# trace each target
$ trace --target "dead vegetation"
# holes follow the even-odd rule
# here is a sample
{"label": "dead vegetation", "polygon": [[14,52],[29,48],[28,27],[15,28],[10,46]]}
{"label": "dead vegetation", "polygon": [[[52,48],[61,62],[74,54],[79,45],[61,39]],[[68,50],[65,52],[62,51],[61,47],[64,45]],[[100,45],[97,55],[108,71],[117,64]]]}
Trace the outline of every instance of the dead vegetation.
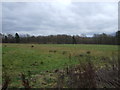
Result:
{"label": "dead vegetation", "polygon": [[29,80],[27,79],[26,78],[25,74],[22,73],[21,75],[22,85],[23,85],[25,89],[29,90],[31,87],[29,84]]}
{"label": "dead vegetation", "polygon": [[7,90],[11,80],[10,81],[10,77],[6,74],[5,73],[4,79],[5,79],[2,85],[2,89],[0,90]]}
{"label": "dead vegetation", "polygon": [[[46,71],[45,74],[46,74],[50,73],[49,78],[43,76],[45,78],[43,78],[45,82],[41,82],[42,85],[47,85],[47,83],[57,83],[53,85],[53,88],[86,88],[120,88],[120,77],[118,73],[119,69],[118,67],[118,63],[116,59],[113,54],[112,59],[105,57],[101,57],[100,59],[101,61],[106,63],[107,62],[103,68],[96,68],[96,67],[92,61],[91,59],[93,59],[91,55],[90,57],[91,52],[89,51],[87,51],[86,54],[79,54],[76,56],[78,59],[78,60],[84,56],[87,62],[81,63],[78,64],[70,67],[68,66],[62,70],[63,69],[56,69],[52,72]],[[30,86],[30,82],[36,83],[37,81],[37,80],[34,76],[34,79],[29,78],[27,77],[32,77],[31,75],[31,71],[28,71],[28,75],[27,76],[24,74],[23,73],[20,75],[23,87],[28,89],[33,88],[31,84]],[[4,76],[4,80],[2,88],[2,90],[6,90],[8,87],[10,83],[10,77],[8,76]],[[35,62],[31,65],[33,66],[37,66],[38,64],[39,63]],[[71,54],[68,55],[69,59],[71,59]],[[51,77],[56,77],[56,79],[52,80]],[[53,53],[57,52],[53,50],[48,52],[55,52]],[[44,64],[42,60],[40,64]],[[42,76],[42,74],[40,78],[39,76],[40,79]]]}
{"label": "dead vegetation", "polygon": [[[118,64],[118,60],[115,59],[114,54],[111,59],[106,57],[102,57],[103,62],[107,62],[103,68],[96,68],[93,63],[91,59],[90,52],[87,52],[88,55],[85,56],[87,60],[87,62],[85,63],[81,63],[78,65],[73,66],[75,67],[67,67],[65,71],[59,73],[59,76],[58,81],[59,81],[57,85],[59,85],[56,87],[61,88],[65,87],[72,88],[102,88],[100,87],[105,88],[120,88],[120,79]],[[80,57],[83,57],[83,55],[80,55]]]}
{"label": "dead vegetation", "polygon": [[65,71],[61,72],[57,72],[59,73],[57,88],[62,88],[66,87],[71,88],[96,88],[95,74],[95,70],[94,67],[90,61],[89,63],[82,65],[77,65],[73,67],[67,67]]}

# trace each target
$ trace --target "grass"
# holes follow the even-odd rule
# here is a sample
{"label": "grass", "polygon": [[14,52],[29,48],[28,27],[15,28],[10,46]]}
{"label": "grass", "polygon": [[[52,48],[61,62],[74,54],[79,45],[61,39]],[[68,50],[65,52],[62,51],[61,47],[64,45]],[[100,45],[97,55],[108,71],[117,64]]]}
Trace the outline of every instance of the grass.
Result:
{"label": "grass", "polygon": [[66,66],[70,66],[77,65],[80,61],[81,63],[86,62],[85,59],[87,57],[84,57],[80,59],[79,56],[82,55],[86,55],[86,51],[87,53],[89,51],[93,61],[95,65],[100,67],[104,65],[106,62],[101,61],[103,60],[99,60],[103,57],[104,58],[109,57],[107,58],[112,58],[114,53],[115,58],[117,58],[118,46],[114,45],[94,45],[76,44],[77,45],[69,44],[3,44],[2,47],[2,54],[3,74],[6,73],[10,76],[12,76],[12,82],[10,86],[13,87],[21,87],[20,85],[21,83],[17,81],[20,81],[19,75],[21,74],[19,73],[24,73],[28,74],[29,71],[31,74],[32,75],[39,75],[44,72],[49,71],[53,71],[57,69],[62,69],[66,67]]}

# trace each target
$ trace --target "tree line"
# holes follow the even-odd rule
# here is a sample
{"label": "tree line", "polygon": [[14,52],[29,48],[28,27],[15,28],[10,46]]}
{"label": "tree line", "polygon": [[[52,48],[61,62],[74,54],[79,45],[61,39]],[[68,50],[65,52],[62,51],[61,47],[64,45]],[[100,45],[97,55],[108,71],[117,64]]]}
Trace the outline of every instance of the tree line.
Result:
{"label": "tree line", "polygon": [[62,34],[64,35],[57,35],[41,36],[31,36],[27,34],[28,35],[20,36],[17,32],[15,35],[9,34],[8,35],[0,34],[0,38],[2,39],[2,43],[32,43],[47,44],[104,44],[115,45],[119,44],[120,46],[119,40],[120,42],[120,31],[117,31],[115,35],[109,35],[104,33],[100,34],[95,34],[91,37],[88,37],[84,35],[83,36],[75,35],[74,36],[68,35]]}

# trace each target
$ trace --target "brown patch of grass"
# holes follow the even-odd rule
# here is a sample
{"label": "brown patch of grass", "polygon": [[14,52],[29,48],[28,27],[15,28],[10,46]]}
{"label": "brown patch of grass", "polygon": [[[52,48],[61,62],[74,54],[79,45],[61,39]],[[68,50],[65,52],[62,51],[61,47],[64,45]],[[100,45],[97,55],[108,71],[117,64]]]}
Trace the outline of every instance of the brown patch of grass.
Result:
{"label": "brown patch of grass", "polygon": [[26,78],[25,74],[22,73],[21,76],[22,82],[22,86],[23,84],[24,88],[27,88],[27,90],[32,87],[29,85],[29,80],[27,79]]}

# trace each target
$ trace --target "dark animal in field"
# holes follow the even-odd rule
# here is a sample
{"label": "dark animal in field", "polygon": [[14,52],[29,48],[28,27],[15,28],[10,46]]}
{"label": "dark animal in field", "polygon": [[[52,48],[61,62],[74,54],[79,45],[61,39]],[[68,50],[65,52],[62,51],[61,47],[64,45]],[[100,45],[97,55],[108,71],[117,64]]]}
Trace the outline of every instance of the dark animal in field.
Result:
{"label": "dark animal in field", "polygon": [[53,72],[57,73],[59,70],[57,69]]}
{"label": "dark animal in field", "polygon": [[67,53],[67,51],[63,51],[62,53],[63,55]]}
{"label": "dark animal in field", "polygon": [[84,57],[84,54],[78,54],[76,55],[74,56],[76,57]]}
{"label": "dark animal in field", "polygon": [[85,55],[81,54],[78,56],[82,57]]}
{"label": "dark animal in field", "polygon": [[58,51],[54,50],[54,54],[55,53]]}
{"label": "dark animal in field", "polygon": [[33,46],[32,44],[31,48],[35,47]]}
{"label": "dark animal in field", "polygon": [[43,64],[42,60],[41,63],[42,64]]}
{"label": "dark animal in field", "polygon": [[56,53],[58,51],[54,50],[49,50],[49,52],[53,52]]}
{"label": "dark animal in field", "polygon": [[92,52],[88,51],[85,53],[89,54]]}

